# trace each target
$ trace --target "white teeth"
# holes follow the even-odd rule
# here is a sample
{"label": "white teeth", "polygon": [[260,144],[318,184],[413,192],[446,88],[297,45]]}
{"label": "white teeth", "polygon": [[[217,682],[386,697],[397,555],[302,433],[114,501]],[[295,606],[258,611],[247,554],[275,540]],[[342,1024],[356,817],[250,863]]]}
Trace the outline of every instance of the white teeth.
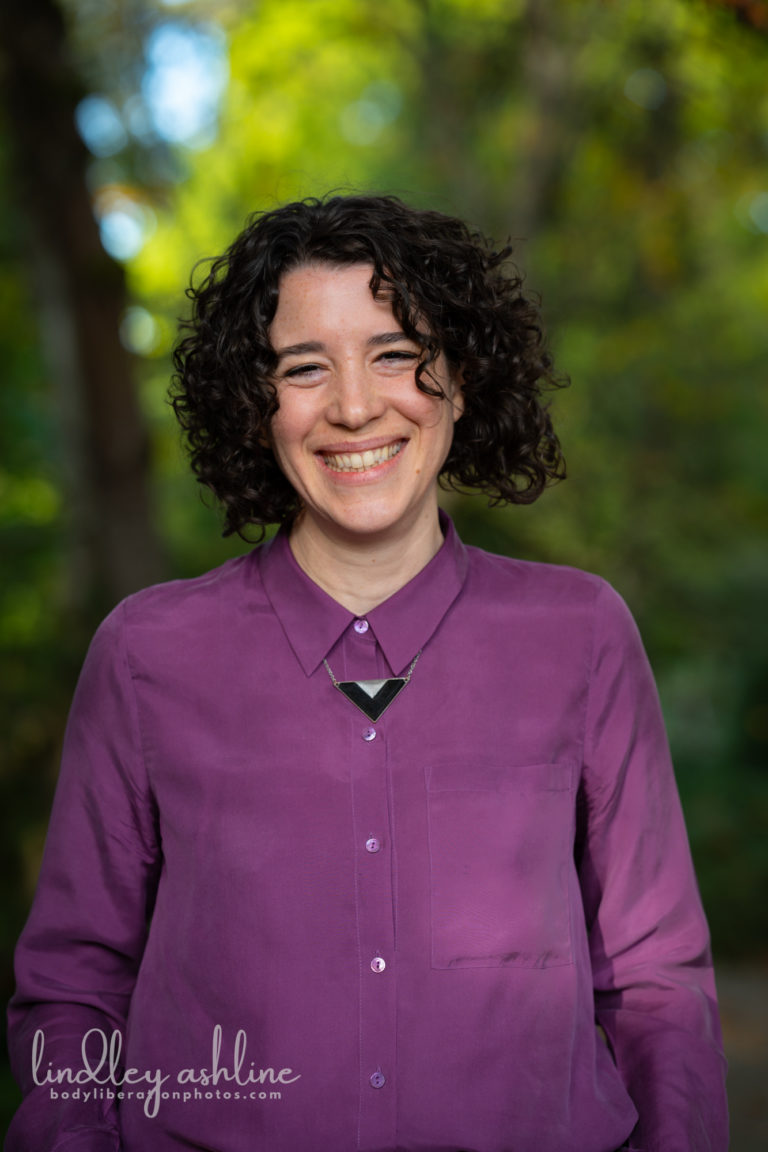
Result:
{"label": "white teeth", "polygon": [[360,453],[355,452],[349,453],[333,454],[323,453],[323,457],[327,466],[335,471],[352,472],[364,471],[390,459],[400,452],[403,446],[403,440],[382,447]]}

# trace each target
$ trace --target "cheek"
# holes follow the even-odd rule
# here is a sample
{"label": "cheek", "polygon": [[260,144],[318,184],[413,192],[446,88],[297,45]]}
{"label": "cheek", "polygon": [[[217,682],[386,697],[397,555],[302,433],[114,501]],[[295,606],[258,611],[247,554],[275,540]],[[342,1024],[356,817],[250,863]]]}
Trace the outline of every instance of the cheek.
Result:
{"label": "cheek", "polygon": [[454,411],[449,400],[436,401],[436,406],[430,408],[422,422],[422,426],[436,442],[449,445],[452,441],[454,433],[455,421]]}
{"label": "cheek", "polygon": [[407,414],[411,421],[423,429],[428,431],[439,430],[443,423],[453,422],[449,415],[451,411],[449,402],[443,399],[430,397],[419,392],[416,397],[411,396]]}
{"label": "cheek", "polygon": [[276,455],[281,458],[292,451],[301,440],[304,432],[306,421],[302,421],[302,414],[300,409],[296,404],[283,400],[271,423],[270,429],[271,443]]}
{"label": "cheek", "polygon": [[440,371],[433,382],[444,389],[445,397],[432,397],[415,387],[409,396],[411,419],[431,434],[441,433],[450,441],[453,436],[453,430],[456,419],[462,414],[463,406],[461,392],[448,372]]}

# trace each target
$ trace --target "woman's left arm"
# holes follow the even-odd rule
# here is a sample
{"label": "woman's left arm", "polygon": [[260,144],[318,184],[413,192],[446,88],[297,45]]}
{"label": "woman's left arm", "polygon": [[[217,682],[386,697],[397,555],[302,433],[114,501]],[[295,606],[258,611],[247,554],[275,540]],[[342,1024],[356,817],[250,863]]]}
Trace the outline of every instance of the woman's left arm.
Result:
{"label": "woman's left arm", "polygon": [[597,1023],[604,1029],[620,1072],[640,1115],[630,1146],[649,1152],[727,1152],[728,1138],[725,1069],[707,925],[700,902],[656,688],[637,629],[622,599],[606,584],[597,599],[584,750],[584,767],[578,805],[577,857],[591,951]]}

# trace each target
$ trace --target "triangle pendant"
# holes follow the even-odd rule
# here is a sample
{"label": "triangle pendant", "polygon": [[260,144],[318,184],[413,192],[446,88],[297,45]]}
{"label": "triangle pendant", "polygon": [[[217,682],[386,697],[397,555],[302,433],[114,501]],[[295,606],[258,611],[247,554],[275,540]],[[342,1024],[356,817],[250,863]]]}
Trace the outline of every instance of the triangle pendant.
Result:
{"label": "triangle pendant", "polygon": [[369,681],[359,681],[336,682],[336,687],[361,711],[372,721],[377,721],[386,710],[407,683],[406,677],[397,677],[383,680]]}

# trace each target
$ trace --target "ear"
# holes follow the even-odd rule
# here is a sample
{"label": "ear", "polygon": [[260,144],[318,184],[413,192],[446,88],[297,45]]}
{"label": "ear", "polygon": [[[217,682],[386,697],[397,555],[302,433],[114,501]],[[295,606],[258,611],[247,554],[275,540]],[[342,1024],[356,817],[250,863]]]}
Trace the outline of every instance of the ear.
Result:
{"label": "ear", "polygon": [[447,398],[452,407],[454,423],[464,414],[465,406],[463,387],[464,383],[463,372],[462,368],[457,368],[451,371],[450,378],[450,389],[446,393]]}

